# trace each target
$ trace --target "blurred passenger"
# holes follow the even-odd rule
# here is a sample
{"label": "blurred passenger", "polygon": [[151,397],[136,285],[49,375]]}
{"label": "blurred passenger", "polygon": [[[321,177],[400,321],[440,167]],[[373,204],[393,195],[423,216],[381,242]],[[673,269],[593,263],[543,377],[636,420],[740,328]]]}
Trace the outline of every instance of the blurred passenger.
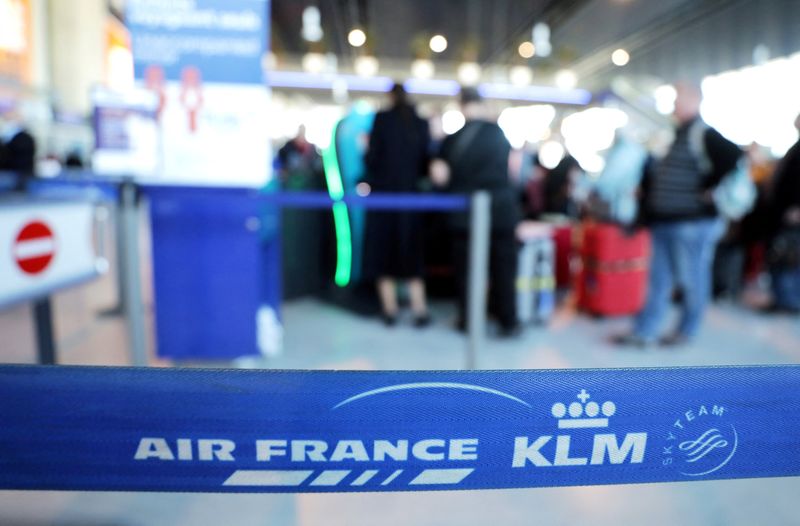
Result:
{"label": "blurred passenger", "polygon": [[[800,139],[790,149],[778,165],[774,177],[774,183],[771,201],[770,236],[768,259],[772,281],[773,302],[768,310],[775,312],[800,313]],[[794,122],[800,132],[800,114]]]}
{"label": "blurred passenger", "polygon": [[766,241],[771,235],[770,220],[772,216],[770,199],[772,182],[777,164],[769,149],[754,142],[748,149],[751,176],[756,186],[757,198],[752,211],[743,218],[741,224],[741,240],[745,250],[745,261],[742,279],[742,284],[755,281],[764,273],[766,261]]}
{"label": "blurred passenger", "polygon": [[[508,172],[511,147],[500,127],[495,122],[488,119],[488,112],[479,93],[470,87],[461,90],[461,104],[466,123],[461,130],[445,139],[440,154],[441,160],[434,163],[431,174],[435,183],[454,193],[467,194],[486,189],[491,195],[491,223],[489,309],[500,323],[500,336],[515,336],[519,331],[515,299],[515,280],[517,268],[517,244],[515,236],[515,228],[520,217],[517,195],[511,184]],[[467,213],[459,213],[451,215],[451,226],[453,233],[453,257],[458,290],[458,327],[463,331],[466,327],[467,269],[469,238],[469,218]]]}
{"label": "blurred passenger", "polygon": [[74,148],[66,155],[64,165],[67,169],[78,170],[84,168],[84,164],[82,156],[80,151],[78,148]]}
{"label": "blurred passenger", "polygon": [[602,221],[609,221],[625,225],[631,225],[636,219],[638,211],[638,201],[637,194],[649,155],[647,151],[642,145],[628,137],[623,132],[619,131],[612,146],[606,154],[604,167],[598,178],[589,179],[591,194],[587,204],[587,213],[591,216]]}
{"label": "blurred passenger", "polygon": [[545,205],[545,213],[550,214],[561,215],[569,217],[577,217],[578,213],[578,208],[572,198],[572,191],[577,180],[581,174],[581,169],[577,160],[572,156],[568,154],[561,160],[556,167],[549,171],[546,176],[544,181]]}
{"label": "blurred passenger", "polygon": [[[424,239],[419,214],[412,212],[396,212],[376,211],[368,213],[366,231],[364,269],[365,277],[376,279],[384,322],[390,326],[396,323],[398,313],[397,280],[407,280],[415,327],[424,327],[430,323],[423,278],[424,262],[423,255]],[[390,93],[391,108],[376,115],[369,141],[369,148],[366,156],[367,180],[373,192],[413,193],[417,191],[421,179],[427,175],[430,135],[428,123],[417,115],[416,111],[409,101],[402,84],[395,84]]]}
{"label": "blurred passenger", "polygon": [[321,158],[315,146],[306,139],[306,126],[300,125],[296,136],[285,144],[278,152],[279,170],[284,188],[290,189],[315,188],[319,185],[314,179],[323,172]]}
{"label": "blurred passenger", "polygon": [[650,173],[645,175],[642,209],[644,222],[651,228],[653,246],[647,300],[644,308],[635,319],[633,333],[617,339],[620,344],[644,346],[657,341],[670,305],[670,300],[675,286],[679,285],[683,291],[682,316],[676,330],[661,340],[661,344],[669,346],[687,343],[698,334],[711,291],[711,273],[715,247],[724,230],[725,222],[719,217],[711,193],[723,177],[735,168],[741,153],[738,147],[702,121],[699,114],[702,95],[699,86],[681,83],[676,86],[677,94],[674,116],[677,122],[676,136],[665,158],[654,164]]}
{"label": "blurred passenger", "polygon": [[36,145],[34,137],[29,133],[18,114],[14,111],[6,113],[3,117],[6,122],[0,131],[0,171],[8,171],[16,173],[17,179],[15,190],[24,192],[30,179],[34,178],[35,165]]}

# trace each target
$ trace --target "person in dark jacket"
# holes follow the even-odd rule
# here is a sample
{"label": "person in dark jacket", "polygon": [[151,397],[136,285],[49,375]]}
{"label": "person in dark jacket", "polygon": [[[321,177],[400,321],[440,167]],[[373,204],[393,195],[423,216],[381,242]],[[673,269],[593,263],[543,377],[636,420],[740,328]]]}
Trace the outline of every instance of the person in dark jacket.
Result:
{"label": "person in dark jacket", "polygon": [[632,334],[618,338],[616,343],[641,346],[657,342],[667,313],[674,288],[679,285],[683,293],[682,314],[678,327],[674,332],[660,340],[661,345],[672,346],[689,342],[699,333],[704,312],[711,296],[711,276],[713,259],[716,245],[724,231],[725,223],[720,217],[713,202],[712,191],[728,173],[734,169],[742,153],[740,149],[702,121],[699,112],[702,95],[699,87],[688,83],[678,83],[675,115],[678,125],[675,138],[665,158],[653,164],[643,180],[643,200],[641,208],[645,225],[650,227],[652,238],[652,253],[646,304],[636,318]]}
{"label": "person in dark jacket", "polygon": [[36,144],[34,138],[19,121],[16,115],[10,113],[5,116],[9,121],[0,139],[0,171],[14,172],[18,177],[15,191],[25,191],[29,180],[34,177],[35,167]]}
{"label": "person in dark jacket", "polygon": [[[768,252],[773,296],[772,304],[766,310],[772,312],[800,313],[800,139],[788,151],[777,167],[774,176],[774,184],[771,194],[768,220],[770,233]],[[794,124],[800,132],[800,114]]]}
{"label": "person in dark jacket", "polygon": [[[390,326],[395,324],[398,313],[396,283],[398,279],[407,280],[415,327],[425,327],[430,321],[427,307],[423,274],[423,248],[424,242],[420,216],[413,212],[375,211],[369,213],[366,221],[364,272],[365,277],[375,279],[383,313],[384,322]],[[418,116],[408,99],[402,84],[395,84],[390,93],[391,109],[376,114],[369,140],[369,147],[366,155],[367,181],[373,192],[388,193],[416,193],[421,178],[427,175],[429,158],[428,154],[430,135],[428,123]]]}
{"label": "person in dark jacket", "polygon": [[[509,158],[511,147],[502,130],[496,123],[486,118],[487,111],[478,92],[470,87],[461,90],[461,103],[466,122],[462,129],[445,139],[441,147],[440,158],[432,168],[433,183],[445,188],[450,192],[460,194],[470,194],[480,190],[489,191],[491,198],[491,225],[489,303],[490,311],[500,323],[500,336],[515,336],[519,331],[515,298],[516,292],[515,285],[517,270],[517,244],[514,231],[520,219],[519,200],[509,178]],[[461,330],[466,329],[466,311],[469,233],[469,218],[466,212],[451,215],[454,266],[458,290],[458,325]]]}

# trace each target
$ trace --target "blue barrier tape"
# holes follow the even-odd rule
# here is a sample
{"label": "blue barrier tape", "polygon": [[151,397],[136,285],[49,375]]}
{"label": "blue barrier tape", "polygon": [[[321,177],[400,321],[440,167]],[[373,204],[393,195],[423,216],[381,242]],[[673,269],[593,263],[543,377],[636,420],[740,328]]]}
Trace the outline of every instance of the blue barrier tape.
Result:
{"label": "blue barrier tape", "polygon": [[789,476],[800,475],[800,412],[800,366],[528,371],[444,372],[320,372],[10,366],[1,366],[0,379],[0,489],[113,490],[224,492],[343,492],[518,488]]}
{"label": "blue barrier tape", "polygon": [[323,193],[311,192],[281,192],[283,193],[265,194],[260,195],[259,199],[266,203],[285,207],[298,208],[329,208],[338,202],[343,202],[349,206],[377,210],[432,211],[461,211],[469,208],[469,200],[466,196],[456,195],[416,194],[396,193],[376,193],[368,196],[346,195],[340,200],[336,200]]}
{"label": "blue barrier tape", "polygon": [[330,209],[335,203],[343,202],[349,206],[378,210],[433,211],[463,211],[469,208],[470,202],[468,196],[415,193],[374,193],[368,196],[346,194],[341,200],[332,198],[327,192],[305,192],[307,191],[260,193],[252,189],[210,188],[163,186],[142,186],[142,190],[146,194],[165,196],[188,200],[194,197],[236,197],[251,198],[263,203],[283,207],[313,209]]}

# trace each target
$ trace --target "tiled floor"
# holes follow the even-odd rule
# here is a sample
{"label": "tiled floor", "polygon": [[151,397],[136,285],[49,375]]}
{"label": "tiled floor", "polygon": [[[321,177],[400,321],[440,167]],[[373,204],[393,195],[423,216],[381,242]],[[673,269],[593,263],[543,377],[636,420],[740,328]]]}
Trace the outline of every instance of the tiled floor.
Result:
{"label": "tiled floor", "polygon": [[[795,502],[800,486],[800,478],[506,491],[315,495],[213,495],[126,493],[0,492],[0,524],[117,525],[225,524],[248,525],[332,525],[417,524],[421,525],[546,524],[635,524],[664,525],[721,524],[763,524],[768,513],[768,524],[800,524]],[[735,306],[716,306],[710,311],[704,336],[692,347],[679,351],[619,351],[606,342],[609,335],[625,329],[626,320],[591,320],[563,308],[547,328],[529,328],[519,341],[489,340],[480,357],[480,367],[490,369],[672,366],[689,365],[800,363],[800,322],[793,317],[766,318]],[[449,329],[453,311],[446,305],[437,305],[435,325],[422,332],[403,325],[387,331],[378,320],[354,316],[338,308],[311,299],[285,305],[285,353],[277,358],[240,360],[238,366],[281,368],[394,369],[459,369],[465,365],[465,338]],[[95,312],[114,304],[114,280],[108,277],[85,287],[57,295],[55,302],[60,361],[70,364],[127,364],[124,325],[120,319],[96,317]],[[23,307],[0,313],[0,357],[4,362],[31,363],[35,358],[29,309]]]}

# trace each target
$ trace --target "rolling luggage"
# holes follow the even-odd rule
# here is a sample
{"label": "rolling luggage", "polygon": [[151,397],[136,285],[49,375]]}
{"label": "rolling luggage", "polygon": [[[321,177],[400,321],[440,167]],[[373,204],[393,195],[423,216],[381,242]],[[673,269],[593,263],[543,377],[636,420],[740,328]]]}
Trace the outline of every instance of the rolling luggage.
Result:
{"label": "rolling luggage", "polygon": [[573,256],[573,244],[572,240],[573,234],[573,228],[570,223],[555,226],[553,230],[553,240],[555,244],[555,267],[556,285],[558,289],[568,289],[572,284],[572,276],[571,263]]}
{"label": "rolling luggage", "polygon": [[582,266],[578,280],[578,304],[581,309],[598,316],[622,316],[635,314],[644,306],[648,276],[650,244],[649,234],[643,230],[630,234],[614,224],[587,224],[584,229],[581,251]]}
{"label": "rolling luggage", "polygon": [[549,227],[535,223],[523,223],[516,233],[522,244],[518,257],[518,271],[516,284],[517,317],[522,324],[534,323],[547,323],[552,316],[555,309],[555,279],[554,275],[555,257],[555,248]]}

